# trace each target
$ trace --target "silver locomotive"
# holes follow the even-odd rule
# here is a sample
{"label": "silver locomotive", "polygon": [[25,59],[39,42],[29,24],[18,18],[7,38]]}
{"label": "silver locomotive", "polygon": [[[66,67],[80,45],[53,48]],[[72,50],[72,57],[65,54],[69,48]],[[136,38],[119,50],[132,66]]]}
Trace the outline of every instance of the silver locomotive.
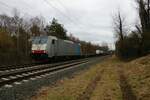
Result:
{"label": "silver locomotive", "polygon": [[68,40],[64,40],[57,38],[53,36],[37,36],[39,37],[34,37],[32,40],[32,49],[31,47],[32,52],[31,54],[33,59],[38,60],[46,59],[57,58],[55,57],[59,58],[62,57],[60,58],[69,57],[77,57],[81,56],[81,47],[79,43],[76,43]]}

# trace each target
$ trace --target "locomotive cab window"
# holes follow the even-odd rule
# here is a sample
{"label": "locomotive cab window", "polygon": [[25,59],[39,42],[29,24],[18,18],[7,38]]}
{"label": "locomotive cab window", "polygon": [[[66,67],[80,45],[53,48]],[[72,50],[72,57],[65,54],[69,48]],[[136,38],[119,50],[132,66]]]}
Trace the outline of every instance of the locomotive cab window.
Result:
{"label": "locomotive cab window", "polygon": [[55,40],[53,38],[52,43],[53,44],[55,44]]}

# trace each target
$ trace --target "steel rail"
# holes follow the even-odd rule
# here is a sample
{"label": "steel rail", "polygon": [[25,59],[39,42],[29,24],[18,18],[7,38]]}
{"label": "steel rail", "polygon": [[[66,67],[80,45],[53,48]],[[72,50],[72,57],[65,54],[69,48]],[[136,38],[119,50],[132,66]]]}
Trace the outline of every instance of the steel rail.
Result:
{"label": "steel rail", "polygon": [[[20,81],[22,80],[31,78],[45,74],[57,71],[63,69],[77,65],[81,65],[80,64],[88,62],[87,58],[86,60],[78,61],[70,63],[67,64],[67,63],[63,65],[58,65],[54,67],[50,67],[46,69],[34,70],[31,71],[27,73],[23,72],[16,73],[14,74],[13,72],[13,74],[7,75],[3,75],[3,77],[1,77],[0,83],[0,87],[5,86],[3,85],[9,84]],[[18,75],[20,75],[20,77],[15,77]],[[5,80],[2,80],[2,78],[5,78]],[[10,77],[10,75],[11,75],[11,77],[14,77],[12,78],[10,78]]]}

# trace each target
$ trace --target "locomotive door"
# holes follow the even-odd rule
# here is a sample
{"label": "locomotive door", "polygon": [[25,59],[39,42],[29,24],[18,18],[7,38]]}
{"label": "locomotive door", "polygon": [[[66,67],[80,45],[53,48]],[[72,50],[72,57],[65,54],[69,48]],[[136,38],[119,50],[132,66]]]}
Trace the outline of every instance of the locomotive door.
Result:
{"label": "locomotive door", "polygon": [[56,39],[54,42],[54,56],[56,57],[57,56],[57,52],[58,42]]}
{"label": "locomotive door", "polygon": [[52,57],[57,56],[57,40],[53,39],[52,39],[51,52]]}

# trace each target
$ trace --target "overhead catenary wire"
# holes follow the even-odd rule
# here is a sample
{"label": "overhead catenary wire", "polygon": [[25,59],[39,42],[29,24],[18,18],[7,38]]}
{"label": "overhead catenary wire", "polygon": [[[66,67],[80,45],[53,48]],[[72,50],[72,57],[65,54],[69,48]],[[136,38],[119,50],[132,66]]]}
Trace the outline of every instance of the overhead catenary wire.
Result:
{"label": "overhead catenary wire", "polygon": [[[68,16],[63,12],[61,11],[51,3],[46,0],[44,0],[49,6],[55,10],[60,14],[63,16],[65,16],[65,18],[69,21],[71,21],[69,22],[73,24],[73,25],[77,25],[78,24],[76,20],[75,21]],[[0,4],[8,9],[14,9],[16,8],[9,5],[8,4],[1,1],[0,0]],[[27,15],[31,17],[32,17],[34,16],[26,12],[22,11],[21,13],[25,14],[23,15]],[[78,27],[81,27],[79,25],[80,25],[82,24],[79,24]],[[67,9],[66,8],[66,10],[67,10]],[[77,26],[76,26],[76,27],[77,27]]]}
{"label": "overhead catenary wire", "polygon": [[[71,15],[71,13],[69,9],[68,10],[67,6],[65,6],[63,2],[60,2],[63,0],[56,0],[56,2],[58,2],[63,8],[66,12],[67,13]],[[84,26],[86,25],[82,24],[82,20],[80,20],[78,16],[75,15],[71,18],[75,20],[75,22],[77,22],[77,21],[81,23],[77,23],[78,25],[82,26],[83,29],[83,27],[88,28]],[[92,24],[87,24],[90,25]],[[87,22],[86,21],[86,23],[87,23]]]}
{"label": "overhead catenary wire", "polygon": [[[58,2],[64,9],[68,14],[71,14],[69,10],[61,1],[62,0],[56,0],[56,2]],[[72,17],[77,21],[80,21],[81,22],[81,20],[78,20],[80,19],[76,16]],[[96,27],[90,24],[90,23],[86,22],[87,24],[93,27]],[[84,25],[80,23],[80,25],[81,25],[86,28],[85,25]]]}
{"label": "overhead catenary wire", "polygon": [[[66,12],[70,14],[70,12],[66,6],[60,1],[62,0],[56,0],[65,10]],[[75,16],[74,16],[75,20],[80,20]]]}
{"label": "overhead catenary wire", "polygon": [[[66,13],[62,12],[59,8],[56,8],[58,7],[50,2],[47,1],[49,0],[44,0],[46,3],[47,4],[52,8],[58,13],[62,15],[62,16],[66,16],[65,17],[68,21],[74,25],[77,25],[75,27],[83,28],[86,27],[84,24],[80,23],[79,22],[78,18],[74,16],[73,17],[69,17]],[[9,5],[8,4],[1,1],[0,0],[0,4],[3,6],[8,8],[9,9],[13,9],[16,8]],[[70,12],[66,6],[60,1],[62,0],[56,0],[56,2],[58,2],[62,7],[63,5],[63,7],[68,14],[70,13]],[[34,16],[26,12],[22,11],[21,13],[23,13],[25,15],[29,15],[30,17],[34,17]],[[94,26],[92,25],[92,27],[96,27]],[[90,25],[92,24],[87,24]],[[88,23],[87,21],[86,23]]]}
{"label": "overhead catenary wire", "polygon": [[[66,17],[64,18],[67,18],[73,25],[76,24],[74,25],[78,24],[76,23],[66,15],[62,12],[56,7],[54,6],[50,3],[45,0],[43,1],[46,1],[49,5],[50,6],[54,9],[58,11],[56,12],[58,12],[62,15]],[[11,10],[14,9],[15,9],[15,7],[8,5],[8,4],[1,1],[0,0],[0,4],[6,8],[10,10],[11,8]],[[23,11],[20,13],[24,13],[22,14],[27,15],[31,17],[35,17],[32,15],[30,15],[30,14]]]}
{"label": "overhead catenary wire", "polygon": [[69,20],[74,23],[72,20],[73,19],[71,19],[65,14],[56,7],[51,3],[46,0],[44,0],[46,3],[47,4],[52,8],[58,12],[62,15],[64,16]]}
{"label": "overhead catenary wire", "polygon": [[[49,0],[44,0],[49,6],[58,12],[60,12],[58,13],[62,15],[66,17],[64,18],[66,18],[74,25],[75,25],[79,24],[75,22],[77,21],[75,21],[69,17],[63,12],[61,11],[51,3],[49,2],[47,1]],[[80,26],[78,26],[78,27],[79,27]],[[77,26],[76,26],[76,27],[77,27]]]}

